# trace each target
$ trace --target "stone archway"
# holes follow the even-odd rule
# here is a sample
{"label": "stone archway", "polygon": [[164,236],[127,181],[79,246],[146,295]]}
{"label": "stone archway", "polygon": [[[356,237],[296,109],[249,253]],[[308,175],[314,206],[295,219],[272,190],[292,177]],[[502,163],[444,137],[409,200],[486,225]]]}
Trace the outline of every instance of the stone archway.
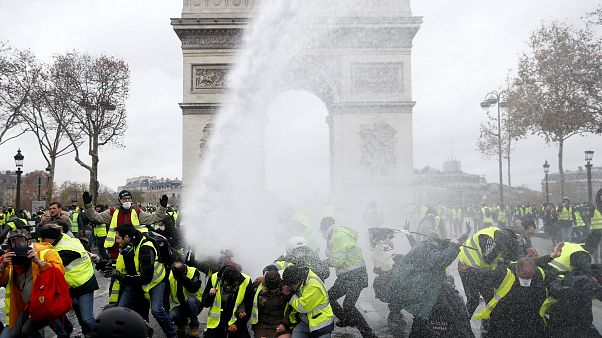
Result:
{"label": "stone archway", "polygon": [[[325,103],[329,112],[328,121],[330,133],[331,185],[333,197],[352,194],[379,201],[408,201],[412,195],[413,158],[412,149],[412,111],[413,105],[411,87],[411,57],[412,41],[423,19],[411,15],[409,0],[365,0],[370,10],[353,16],[354,21],[344,20],[329,29],[335,43],[308,51],[309,57],[319,70],[309,83],[297,83],[283,80],[284,89],[305,89],[319,96]],[[202,160],[202,145],[210,130],[213,119],[225,98],[225,78],[241,45],[243,32],[252,17],[257,0],[183,0],[182,18],[171,19],[172,26],[182,43],[183,59],[183,101],[180,105],[183,116],[183,180],[185,189]],[[359,38],[346,39],[350,36]]]}

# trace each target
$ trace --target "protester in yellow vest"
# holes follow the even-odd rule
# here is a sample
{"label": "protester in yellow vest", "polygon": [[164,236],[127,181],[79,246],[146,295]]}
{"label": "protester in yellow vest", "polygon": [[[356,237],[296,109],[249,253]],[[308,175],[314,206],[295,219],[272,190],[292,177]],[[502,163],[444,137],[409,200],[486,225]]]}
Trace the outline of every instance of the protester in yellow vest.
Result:
{"label": "protester in yellow vest", "polygon": [[560,232],[561,237],[563,241],[567,242],[572,240],[572,229],[575,223],[575,219],[574,210],[570,203],[570,199],[567,197],[563,197],[561,205],[557,209],[558,221]]}
{"label": "protester in yellow vest", "polygon": [[287,308],[288,301],[290,297],[285,295],[282,291],[282,280],[280,274],[275,266],[271,265],[264,269],[264,275],[260,282],[257,286],[254,295],[252,312],[250,320],[255,337],[276,338],[290,338],[290,321],[285,313]]}
{"label": "protester in yellow vest", "polygon": [[204,290],[202,297],[202,305],[209,308],[207,323],[207,329],[204,334],[204,338],[246,338],[250,337],[247,327],[247,323],[250,318],[253,305],[253,289],[250,277],[245,274],[240,272],[234,267],[230,265],[226,265],[217,273],[213,273]]}
{"label": "protester in yellow vest", "polygon": [[201,299],[202,294],[200,272],[195,268],[187,265],[180,260],[176,260],[172,265],[169,278],[170,310],[169,315],[171,320],[175,323],[177,334],[185,334],[185,327],[189,319],[190,332],[190,336],[195,337],[199,337],[199,325],[198,316],[202,309]]}
{"label": "protester in yellow vest", "polygon": [[105,248],[112,248],[115,244],[115,229],[118,225],[127,224],[135,226],[137,230],[144,232],[148,232],[147,226],[161,221],[165,216],[165,212],[169,198],[164,194],[160,199],[160,205],[154,213],[145,212],[132,203],[132,196],[130,192],[126,190],[122,190],[119,194],[119,198],[120,208],[110,208],[100,213],[96,212],[91,204],[92,200],[92,196],[87,191],[83,193],[82,197],[84,202],[86,215],[89,220],[102,224],[109,224],[107,236],[104,244]]}
{"label": "protester in yellow vest", "polygon": [[[339,320],[336,326],[354,326],[359,330],[363,338],[367,338],[376,337],[371,328],[355,305],[359,297],[362,290],[368,286],[368,276],[362,250],[358,244],[358,235],[357,231],[347,227],[335,224],[334,218],[330,217],[326,217],[321,220],[320,229],[327,242],[326,256],[328,257],[329,265],[335,267],[336,279],[334,284],[328,291],[328,296],[331,302],[333,311]],[[344,297],[343,306],[338,303],[338,299]]]}
{"label": "protester in yellow vest", "polygon": [[297,338],[308,338],[313,337],[330,338],[334,328],[334,316],[324,284],[314,272],[308,267],[298,266],[294,265],[284,270],[283,277],[284,286],[282,290],[285,295],[292,295],[288,303],[292,309],[289,320],[296,325],[293,330],[292,336]]}
{"label": "protester in yellow vest", "polygon": [[466,241],[465,247],[462,247],[458,256],[458,268],[467,299],[467,310],[471,317],[478,306],[480,294],[487,301],[493,297],[493,289],[481,281],[479,275],[474,273],[474,271],[465,269],[462,264],[473,268],[490,269],[494,269],[502,258],[507,252],[510,246],[510,233],[497,227],[488,227],[476,233]]}
{"label": "protester in yellow vest", "polygon": [[165,279],[166,273],[164,265],[159,262],[157,248],[139,231],[130,224],[121,224],[115,230],[116,234],[115,238],[121,250],[116,262],[116,272],[112,276],[115,280],[111,292],[109,301],[122,307],[126,307],[136,311],[144,318],[148,320],[148,299],[150,302],[152,315],[158,322],[167,338],[173,338],[177,336],[175,329],[163,304],[163,298],[166,285]]}
{"label": "protester in yellow vest", "polygon": [[591,253],[595,263],[599,264],[602,263],[600,256],[599,247],[600,242],[602,239],[602,188],[597,193],[595,198],[596,204],[591,213],[590,228],[590,233],[585,241],[585,246],[587,250]]}
{"label": "protester in yellow vest", "polygon": [[93,311],[94,307],[94,291],[99,289],[98,283],[94,273],[94,268],[86,250],[78,239],[72,238],[63,234],[61,227],[55,224],[49,223],[40,228],[38,235],[42,242],[46,242],[52,244],[55,250],[57,250],[65,268],[65,278],[70,288],[70,293],[73,303],[73,309],[76,314],[83,333],[87,335],[91,333],[91,328],[95,320]]}
{"label": "protester in yellow vest", "polygon": [[[484,280],[491,281],[496,288],[494,297],[486,303],[484,308],[473,316],[477,319],[491,319],[487,336],[496,337],[544,337],[546,332],[544,320],[540,314],[541,309],[547,296],[545,272],[529,257],[524,257],[507,267],[501,265],[492,270],[478,270]],[[557,247],[553,253],[540,259],[537,264],[543,265],[559,255],[561,248]]]}
{"label": "protester in yellow vest", "polygon": [[[93,227],[93,235],[95,238],[95,240],[101,260],[108,260],[109,258],[107,251],[104,245],[107,237],[107,223],[100,223],[93,221],[90,223]],[[107,209],[103,205],[97,204],[95,207],[95,210],[98,214]]]}

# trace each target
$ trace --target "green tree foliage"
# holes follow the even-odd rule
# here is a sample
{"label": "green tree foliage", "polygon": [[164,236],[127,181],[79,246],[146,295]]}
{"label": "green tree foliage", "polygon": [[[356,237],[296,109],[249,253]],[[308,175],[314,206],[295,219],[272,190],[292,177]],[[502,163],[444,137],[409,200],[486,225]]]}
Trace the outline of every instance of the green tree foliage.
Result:
{"label": "green tree foliage", "polygon": [[514,78],[508,91],[508,109],[510,116],[509,121],[518,128],[523,128],[534,134],[542,136],[547,144],[552,143],[558,145],[558,159],[561,182],[561,194],[564,195],[564,182],[563,159],[564,142],[572,136],[596,131],[600,122],[592,110],[601,106],[600,97],[600,83],[602,76],[601,44],[599,39],[595,38],[590,29],[579,29],[563,23],[554,22],[550,24],[544,24],[531,35],[529,42],[530,50],[521,56],[518,64],[516,77]]}

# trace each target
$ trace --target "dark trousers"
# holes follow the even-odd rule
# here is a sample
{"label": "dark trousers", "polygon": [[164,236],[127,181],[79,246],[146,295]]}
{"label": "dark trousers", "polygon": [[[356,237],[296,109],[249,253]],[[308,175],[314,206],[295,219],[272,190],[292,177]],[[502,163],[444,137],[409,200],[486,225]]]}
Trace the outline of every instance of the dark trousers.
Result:
{"label": "dark trousers", "polygon": [[[372,334],[372,330],[360,312],[355,305],[359,297],[362,290],[367,287],[367,276],[366,267],[357,269],[338,275],[333,286],[328,291],[329,300],[335,316],[341,321],[349,325],[355,326],[363,336]],[[345,297],[342,308],[337,300],[343,296]]]}
{"label": "dark trousers", "polygon": [[109,258],[110,258],[104,245],[106,238],[106,236],[102,237],[96,237],[96,241],[100,258],[102,259],[100,260],[109,260]]}
{"label": "dark trousers", "polygon": [[30,319],[28,311],[23,311],[19,316],[14,326],[10,328],[10,338],[35,338],[42,337],[39,331],[50,323],[49,321],[37,321]]}
{"label": "dark trousers", "polygon": [[482,279],[477,272],[468,270],[470,271],[464,272],[459,272],[460,276],[463,286],[467,300],[466,305],[468,311],[469,317],[472,317],[479,304],[479,299],[481,295],[482,295],[486,303],[493,297],[494,293],[494,289],[490,285],[488,281]]}
{"label": "dark trousers", "polygon": [[585,248],[592,256],[594,262],[599,263],[600,263],[600,259],[598,250],[600,242],[602,238],[602,229],[595,229],[590,231],[590,235],[586,238],[585,243]]}

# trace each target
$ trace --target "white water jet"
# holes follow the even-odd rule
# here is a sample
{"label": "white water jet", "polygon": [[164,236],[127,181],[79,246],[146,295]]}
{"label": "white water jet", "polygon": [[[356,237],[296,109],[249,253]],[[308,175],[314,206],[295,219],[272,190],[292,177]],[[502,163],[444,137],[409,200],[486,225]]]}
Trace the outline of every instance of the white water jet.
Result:
{"label": "white water jet", "polygon": [[[290,207],[309,216],[317,234],[320,217],[330,198],[326,193],[316,194],[325,188],[309,181],[287,187],[288,197],[283,198],[273,181],[265,182],[271,168],[266,168],[266,147],[265,143],[268,106],[283,91],[300,89],[317,92],[314,67],[309,51],[317,46],[326,46],[332,37],[328,29],[338,20],[366,13],[372,6],[361,0],[320,1],[316,0],[264,0],[256,10],[254,20],[245,33],[243,46],[227,81],[229,92],[228,103],[219,111],[199,176],[184,197],[183,211],[187,242],[197,250],[197,257],[216,254],[226,247],[234,253],[234,260],[242,265],[243,271],[251,275],[258,275],[263,267],[283,253],[288,238],[274,236],[282,231],[277,217],[283,208]],[[297,168],[301,173],[327,167],[329,163],[313,162]],[[357,36],[337,37],[351,40]],[[367,242],[367,233],[362,233],[363,240]],[[303,88],[295,88],[296,84],[303,84]],[[291,173],[290,180],[298,176]],[[369,259],[367,251],[364,258]]]}

